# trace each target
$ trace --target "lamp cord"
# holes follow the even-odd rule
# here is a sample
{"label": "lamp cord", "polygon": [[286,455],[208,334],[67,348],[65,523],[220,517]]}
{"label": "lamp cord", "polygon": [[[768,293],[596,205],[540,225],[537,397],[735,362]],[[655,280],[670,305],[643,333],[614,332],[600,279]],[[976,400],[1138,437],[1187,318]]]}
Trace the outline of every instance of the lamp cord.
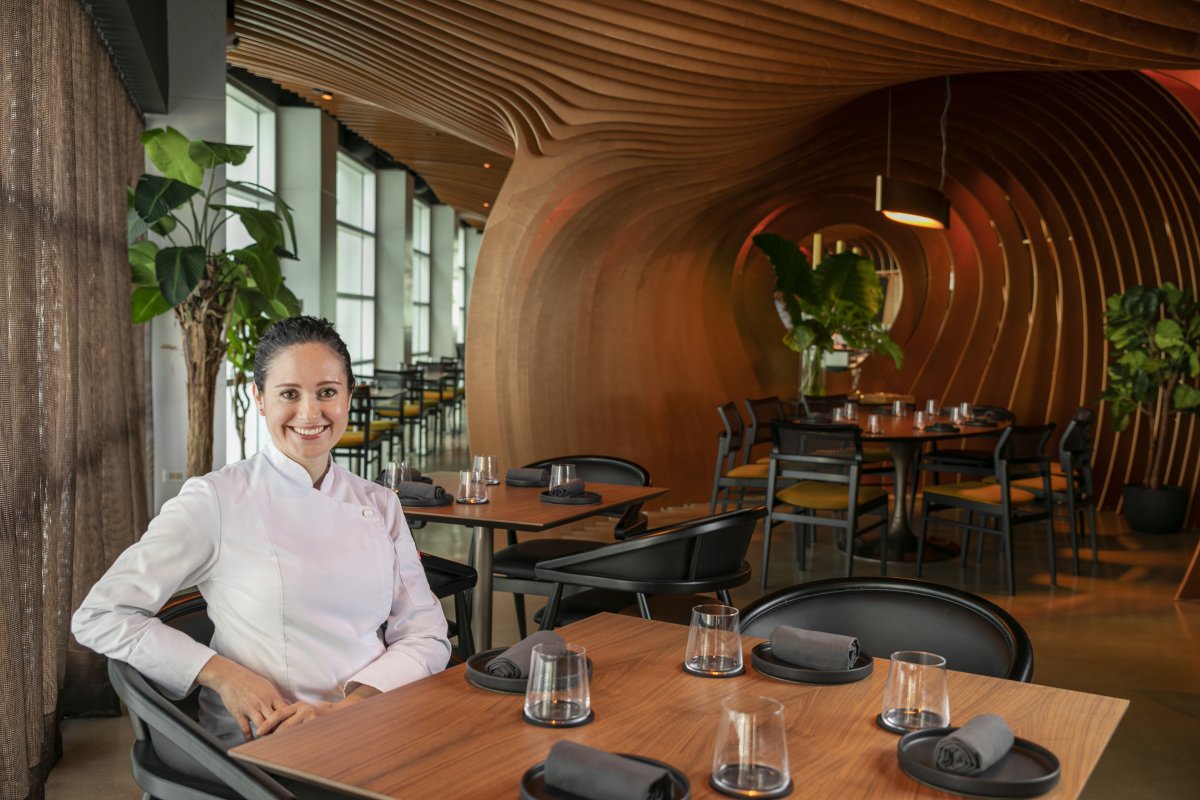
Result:
{"label": "lamp cord", "polygon": [[[950,75],[945,75],[946,91],[946,99],[940,122],[940,130],[942,143],[941,160],[941,174],[939,186],[939,191],[944,192],[944,186],[946,171],[947,139],[947,121],[951,98],[950,79]],[[890,123],[889,125],[889,161],[890,159]],[[890,122],[890,93],[889,95],[889,124]]]}

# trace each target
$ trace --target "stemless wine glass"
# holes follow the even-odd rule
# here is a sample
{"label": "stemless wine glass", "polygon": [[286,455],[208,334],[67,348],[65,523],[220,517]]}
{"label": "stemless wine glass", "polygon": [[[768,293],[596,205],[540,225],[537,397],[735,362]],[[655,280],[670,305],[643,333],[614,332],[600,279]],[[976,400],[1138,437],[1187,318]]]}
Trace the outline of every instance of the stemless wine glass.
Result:
{"label": "stemless wine glass", "polygon": [[845,402],[845,418],[848,420],[856,420],[858,415],[858,404],[851,401]]}
{"label": "stemless wine glass", "polygon": [[878,434],[882,433],[883,428],[881,415],[877,414],[869,414],[868,418],[867,432],[870,434]]}
{"label": "stemless wine glass", "polygon": [[739,633],[739,613],[736,608],[718,604],[702,604],[693,607],[683,666],[688,672],[706,677],[731,677],[743,673],[742,641]]}
{"label": "stemless wine glass", "polygon": [[476,470],[461,470],[459,474],[459,482],[456,498],[459,503],[468,504],[480,504],[488,502],[488,493],[486,484],[481,473]]}
{"label": "stemless wine glass", "polygon": [[906,733],[911,731],[950,726],[950,710],[945,657],[921,651],[898,651],[891,655],[880,720],[882,726],[895,732]]}
{"label": "stemless wine glass", "polygon": [[397,490],[400,484],[411,480],[411,469],[406,461],[397,461],[393,460],[388,463],[385,468],[384,479],[386,487],[393,491]]}
{"label": "stemless wine glass", "polygon": [[919,410],[914,411],[913,424],[913,428],[916,430],[924,430],[926,423],[926,412]]}
{"label": "stemless wine glass", "polygon": [[785,732],[784,705],[769,697],[734,695],[724,699],[712,764],[711,782],[720,792],[745,797],[779,797],[788,793],[791,788]]}
{"label": "stemless wine glass", "polygon": [[524,705],[524,718],[533,724],[554,727],[568,727],[586,723],[591,717],[589,680],[585,647],[577,644],[542,643],[534,646]]}
{"label": "stemless wine glass", "polygon": [[552,490],[558,486],[567,483],[576,478],[575,465],[571,464],[553,464],[550,468],[550,479],[548,488]]}
{"label": "stemless wine glass", "polygon": [[895,400],[892,405],[892,413],[894,417],[898,418],[906,415],[906,404],[901,400]]}
{"label": "stemless wine glass", "polygon": [[925,412],[929,419],[935,419],[938,415],[938,401],[930,399],[925,402]]}
{"label": "stemless wine glass", "polygon": [[949,414],[949,422],[953,425],[957,425],[962,419],[961,406],[951,406]]}
{"label": "stemless wine glass", "polygon": [[973,405],[969,402],[962,402],[959,407],[960,417],[963,420],[968,420],[973,418]]}
{"label": "stemless wine glass", "polygon": [[497,459],[495,455],[475,455],[473,461],[473,470],[480,472],[486,485],[498,485],[500,481],[498,476]]}

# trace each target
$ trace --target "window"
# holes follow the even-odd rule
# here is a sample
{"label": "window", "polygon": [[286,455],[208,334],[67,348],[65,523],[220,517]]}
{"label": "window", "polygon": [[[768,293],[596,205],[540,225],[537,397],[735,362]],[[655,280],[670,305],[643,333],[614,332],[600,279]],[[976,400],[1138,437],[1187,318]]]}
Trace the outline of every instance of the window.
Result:
{"label": "window", "polygon": [[339,154],[337,165],[337,306],[336,315],[338,331],[347,344],[355,376],[371,376],[374,370],[375,320],[375,276],[376,270],[375,247],[375,176],[373,172],[344,154]]}
{"label": "window", "polygon": [[456,233],[454,245],[454,269],[451,317],[453,321],[455,340],[456,344],[464,344],[465,338],[466,304],[465,300],[466,286],[466,229],[460,225],[456,229]]}
{"label": "window", "polygon": [[431,296],[431,210],[429,205],[414,199],[413,206],[413,269],[412,292],[412,355],[428,357],[430,352]]}

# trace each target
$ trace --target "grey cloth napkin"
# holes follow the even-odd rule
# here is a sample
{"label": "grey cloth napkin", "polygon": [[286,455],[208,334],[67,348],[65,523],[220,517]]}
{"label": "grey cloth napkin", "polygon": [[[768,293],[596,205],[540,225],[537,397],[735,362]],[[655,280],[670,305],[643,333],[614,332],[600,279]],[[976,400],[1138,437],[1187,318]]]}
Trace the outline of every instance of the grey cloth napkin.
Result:
{"label": "grey cloth napkin", "polygon": [[858,658],[860,649],[858,640],[853,637],[781,625],[772,632],[770,639],[771,649],[775,656],[784,661],[810,669],[840,671],[851,669]]}
{"label": "grey cloth napkin", "polygon": [[522,482],[531,482],[548,483],[549,477],[548,470],[535,468],[509,468],[506,473],[506,480],[514,480]]}
{"label": "grey cloth napkin", "polygon": [[549,491],[550,496],[559,497],[570,497],[582,495],[584,493],[586,484],[582,479],[575,478],[554,488]]}
{"label": "grey cloth napkin", "polygon": [[591,800],[669,800],[673,795],[671,776],[668,771],[659,767],[563,739],[552,747],[546,759],[544,773],[546,785]]}
{"label": "grey cloth napkin", "polygon": [[996,715],[985,714],[974,717],[966,724],[940,740],[934,748],[934,759],[936,767],[943,771],[961,775],[977,775],[987,770],[1007,754],[1014,742],[1013,732],[1004,719]]}
{"label": "grey cloth napkin", "polygon": [[502,678],[528,678],[530,670],[534,646],[541,644],[553,644],[561,648],[565,647],[565,639],[553,631],[537,631],[496,656],[486,665],[485,670],[488,674]]}
{"label": "grey cloth napkin", "polygon": [[410,481],[397,484],[396,494],[402,502],[406,499],[433,499],[440,500],[449,496],[442,487],[421,482]]}

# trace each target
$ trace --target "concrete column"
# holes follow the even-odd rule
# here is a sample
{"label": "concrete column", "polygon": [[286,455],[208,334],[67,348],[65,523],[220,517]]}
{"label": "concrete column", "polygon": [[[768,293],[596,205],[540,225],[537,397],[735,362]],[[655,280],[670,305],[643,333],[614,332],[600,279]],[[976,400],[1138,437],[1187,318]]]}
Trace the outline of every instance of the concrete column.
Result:
{"label": "concrete column", "polygon": [[314,108],[285,107],[278,109],[276,125],[278,141],[277,192],[291,208],[296,230],[298,260],[282,262],[287,285],[300,301],[303,313],[333,319],[336,312],[336,261],[337,257],[336,194],[337,122],[322,111]]}
{"label": "concrete column", "polygon": [[384,169],[376,172],[377,212],[376,237],[376,285],[375,348],[377,369],[394,370],[400,363],[409,361],[411,321],[409,317],[409,290],[412,272],[412,204],[414,181],[410,173],[401,169]]}
{"label": "concrete column", "polygon": [[[220,0],[168,0],[168,13],[170,109],[166,115],[147,115],[147,129],[172,126],[188,137],[225,141],[225,3]],[[152,443],[152,476],[155,513],[180,490],[187,467],[186,369],[182,356],[180,331],[172,313],[156,317],[150,324],[149,346],[152,422],[149,438]],[[226,463],[225,444],[226,416],[223,376],[219,378],[214,414],[213,467]],[[223,232],[213,246],[218,249],[224,246]],[[154,167],[147,161],[147,171]]]}
{"label": "concrete column", "polygon": [[431,324],[430,355],[433,359],[442,356],[453,356],[456,352],[453,324],[453,289],[455,229],[457,216],[453,208],[439,204],[432,206],[431,223],[432,230],[431,245]]}

